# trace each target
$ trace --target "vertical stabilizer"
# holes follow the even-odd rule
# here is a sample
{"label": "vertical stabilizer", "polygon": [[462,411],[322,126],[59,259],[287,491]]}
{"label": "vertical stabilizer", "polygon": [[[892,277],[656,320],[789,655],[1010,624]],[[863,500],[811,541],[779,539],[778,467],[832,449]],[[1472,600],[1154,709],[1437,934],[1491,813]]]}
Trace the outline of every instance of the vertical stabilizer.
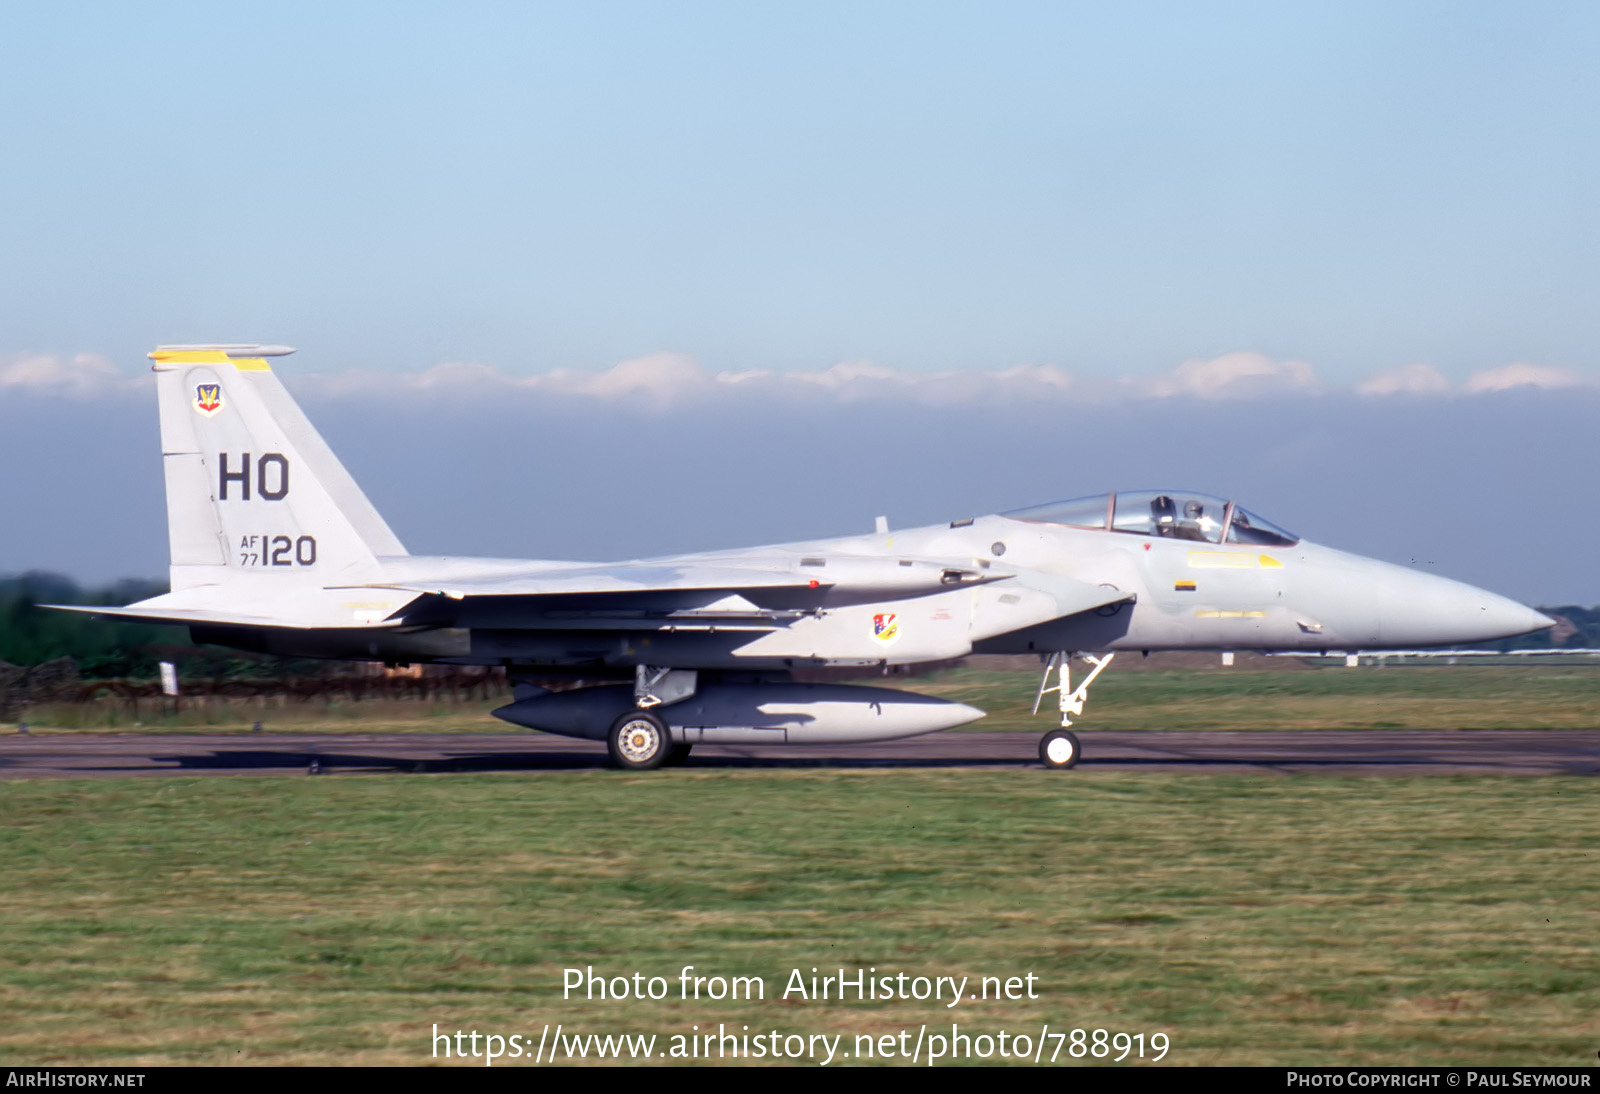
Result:
{"label": "vertical stabilizer", "polygon": [[376,558],[406,554],[396,537],[273,373],[267,358],[294,352],[280,345],[161,346],[149,355],[156,370],[168,512],[172,591],[243,580],[281,582],[299,586],[356,583],[376,570]]}

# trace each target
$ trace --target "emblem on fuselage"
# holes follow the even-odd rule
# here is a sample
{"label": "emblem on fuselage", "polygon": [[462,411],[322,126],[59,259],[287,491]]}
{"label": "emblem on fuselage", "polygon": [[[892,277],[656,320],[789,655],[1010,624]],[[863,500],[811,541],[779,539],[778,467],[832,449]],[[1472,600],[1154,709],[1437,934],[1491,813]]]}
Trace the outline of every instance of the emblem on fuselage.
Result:
{"label": "emblem on fuselage", "polygon": [[891,644],[899,637],[899,631],[896,613],[880,613],[873,616],[874,639],[886,645]]}
{"label": "emblem on fuselage", "polygon": [[224,407],[220,383],[197,384],[194,406],[198,413],[208,417],[214,416]]}

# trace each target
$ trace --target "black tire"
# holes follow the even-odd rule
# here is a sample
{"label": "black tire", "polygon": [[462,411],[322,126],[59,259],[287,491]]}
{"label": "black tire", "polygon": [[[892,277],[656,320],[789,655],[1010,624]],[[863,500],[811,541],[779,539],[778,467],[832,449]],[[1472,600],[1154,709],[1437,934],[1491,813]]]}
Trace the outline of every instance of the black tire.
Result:
{"label": "black tire", "polygon": [[1066,729],[1056,729],[1044,735],[1040,741],[1039,750],[1040,759],[1046,768],[1064,770],[1075,767],[1081,757],[1081,747],[1075,735]]}
{"label": "black tire", "polygon": [[693,747],[691,743],[674,743],[670,749],[663,766],[681,766],[687,762]]}
{"label": "black tire", "polygon": [[608,751],[613,765],[626,770],[650,770],[660,767],[667,760],[672,748],[670,734],[662,719],[646,711],[635,710],[624,714],[613,723],[607,736]]}

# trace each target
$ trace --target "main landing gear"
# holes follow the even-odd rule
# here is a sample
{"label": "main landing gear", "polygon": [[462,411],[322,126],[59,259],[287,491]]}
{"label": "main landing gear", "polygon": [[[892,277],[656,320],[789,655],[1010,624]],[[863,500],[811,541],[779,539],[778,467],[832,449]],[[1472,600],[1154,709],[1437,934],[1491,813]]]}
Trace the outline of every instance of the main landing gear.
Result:
{"label": "main landing gear", "polygon": [[666,721],[651,710],[691,696],[696,692],[698,678],[695,670],[680,670],[640,664],[636,668],[634,691],[635,709],[625,713],[614,721],[607,735],[608,752],[613,765],[626,770],[650,770],[663,766],[676,766],[686,762],[692,747],[689,743],[673,743]]}
{"label": "main landing gear", "polygon": [[[1067,727],[1073,725],[1072,716],[1081,716],[1087,697],[1088,688],[1115,657],[1114,651],[1099,655],[1085,654],[1081,657],[1093,668],[1076,688],[1072,687],[1069,667],[1073,654],[1065,650],[1052,655],[1046,665],[1036,695],[1033,711],[1037,715],[1044,696],[1053,692],[1057,695],[1062,727],[1043,735],[1039,747],[1040,760],[1047,768],[1063,770],[1075,767],[1081,756],[1081,748],[1077,738]],[[1060,672],[1057,685],[1047,687],[1052,671]]]}
{"label": "main landing gear", "polygon": [[675,752],[667,725],[660,717],[646,711],[634,710],[623,714],[613,723],[607,736],[608,751],[613,765],[626,770],[651,770],[662,766]]}

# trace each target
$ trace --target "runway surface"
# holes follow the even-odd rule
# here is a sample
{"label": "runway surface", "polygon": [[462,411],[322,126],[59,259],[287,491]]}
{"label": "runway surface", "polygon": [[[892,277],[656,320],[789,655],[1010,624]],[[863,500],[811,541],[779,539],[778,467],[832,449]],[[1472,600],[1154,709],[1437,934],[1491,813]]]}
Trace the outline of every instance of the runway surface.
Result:
{"label": "runway surface", "polygon": [[[538,734],[430,735],[153,735],[73,733],[0,738],[0,779],[197,775],[306,775],[315,761],[320,773],[555,772],[605,767],[606,755],[602,744]],[[1600,730],[1552,731],[1408,731],[1082,732],[1083,762],[1062,777],[1103,772],[1256,773],[1266,775],[1417,775],[1421,774],[1600,775]],[[1037,757],[1038,734],[1015,732],[941,732],[917,738],[869,744],[773,747],[697,746],[686,769],[938,768],[1042,768]]]}

